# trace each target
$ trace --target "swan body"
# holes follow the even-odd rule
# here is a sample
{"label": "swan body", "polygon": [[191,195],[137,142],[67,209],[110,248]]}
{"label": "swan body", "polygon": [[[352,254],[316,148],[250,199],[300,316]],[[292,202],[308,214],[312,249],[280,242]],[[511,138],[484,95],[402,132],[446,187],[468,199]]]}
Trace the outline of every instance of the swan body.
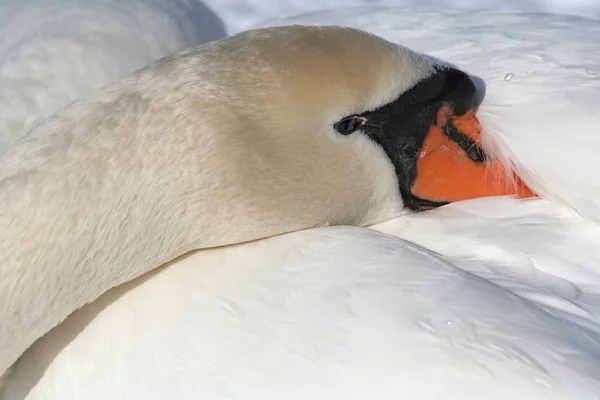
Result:
{"label": "swan body", "polygon": [[124,78],[155,60],[188,47],[224,37],[226,33],[222,21],[200,2],[180,0],[54,0],[22,0],[0,4],[0,88],[0,151],[16,141],[36,125],[60,109],[77,100],[90,95],[109,82]]}
{"label": "swan body", "polygon": [[[386,223],[380,230],[419,239],[426,244],[449,237],[455,253],[448,260],[409,242],[364,228],[334,227],[314,229],[238,246],[197,252],[141,279],[115,289],[79,311],[37,343],[20,359],[6,388],[6,399],[200,398],[217,399],[235,398],[294,399],[343,397],[351,398],[478,399],[485,393],[485,399],[595,399],[600,388],[597,373],[600,360],[597,290],[600,277],[589,270],[574,279],[569,269],[540,271],[565,256],[553,229],[578,224],[586,229],[566,235],[573,240],[600,239],[600,228],[546,201],[522,203],[506,199],[479,207],[458,203],[430,213],[414,214]],[[531,239],[520,250],[512,246],[509,258],[502,250],[517,231]],[[549,246],[542,261],[529,254],[533,244],[543,248],[544,240]],[[587,255],[599,255],[596,247],[580,245]],[[505,212],[489,213],[489,205]]]}
{"label": "swan body", "polygon": [[[473,13],[412,13],[378,10],[358,13],[357,23],[392,40],[401,36],[413,46],[482,76],[487,85],[486,98],[480,108],[492,136],[498,140],[498,152],[513,161],[529,184],[553,200],[478,199],[424,213],[404,215],[372,228],[324,227],[244,244],[198,251],[150,274],[112,290],[76,313],[33,345],[16,364],[2,393],[6,399],[68,398],[235,398],[380,397],[472,399],[595,399],[600,388],[600,352],[598,239],[593,182],[582,179],[567,180],[581,165],[578,157],[591,157],[595,145],[593,105],[597,78],[586,70],[597,57],[586,50],[595,46],[585,31],[596,27],[592,21],[581,20],[578,28],[563,17]],[[564,119],[557,116],[550,122],[565,122],[570,112],[587,130],[571,131],[580,151],[570,157],[574,145],[549,124],[533,106],[544,96],[543,108],[561,106]],[[560,27],[570,41],[564,48],[539,45],[533,55],[544,61],[529,75],[532,61],[521,50],[532,44],[532,25],[541,31]],[[306,23],[351,23],[357,12],[342,11],[290,20]],[[547,156],[555,157],[553,164],[530,154],[536,143],[548,143]],[[372,163],[393,182],[395,175],[381,155]],[[140,229],[125,246],[134,245],[149,235]],[[516,117],[524,126],[505,125],[502,116]],[[429,17],[437,23],[419,31],[415,27]],[[351,223],[369,224],[393,215],[379,216]],[[391,209],[401,215],[401,200],[395,195]],[[193,223],[180,230],[195,235]],[[479,30],[479,35],[468,35],[465,26]],[[573,94],[575,81],[585,100]],[[165,252],[140,242],[147,251]],[[360,138],[340,142],[355,146]],[[567,92],[556,90],[548,82],[556,83]],[[542,42],[548,35],[535,35]],[[528,105],[532,112],[519,111]]]}

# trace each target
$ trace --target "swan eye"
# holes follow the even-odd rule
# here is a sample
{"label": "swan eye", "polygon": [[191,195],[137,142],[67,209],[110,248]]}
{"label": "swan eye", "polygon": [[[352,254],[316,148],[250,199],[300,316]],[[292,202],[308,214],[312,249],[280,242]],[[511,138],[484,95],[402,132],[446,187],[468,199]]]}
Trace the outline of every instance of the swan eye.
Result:
{"label": "swan eye", "polygon": [[367,120],[363,117],[355,116],[351,116],[343,119],[339,121],[334,125],[334,129],[341,135],[349,135],[353,133],[361,127]]}

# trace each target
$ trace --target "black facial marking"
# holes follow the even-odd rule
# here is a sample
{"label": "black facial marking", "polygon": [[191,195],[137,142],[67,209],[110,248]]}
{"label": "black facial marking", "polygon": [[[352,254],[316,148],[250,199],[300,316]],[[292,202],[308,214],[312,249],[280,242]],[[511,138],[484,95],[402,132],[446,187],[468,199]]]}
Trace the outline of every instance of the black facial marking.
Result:
{"label": "black facial marking", "polygon": [[415,211],[423,211],[443,206],[450,203],[446,201],[434,201],[421,198],[409,192],[403,196],[404,206],[409,209]]}
{"label": "black facial marking", "polygon": [[[437,124],[437,115],[440,108],[450,105],[455,115],[462,115],[476,106],[476,88],[466,73],[453,68],[437,67],[434,73],[421,81],[393,102],[374,110],[358,115],[365,118],[360,130],[381,146],[393,164],[398,178],[399,189],[406,207],[413,210],[420,210],[437,207],[448,203],[422,199],[412,194],[411,190],[417,175],[417,158],[431,127]],[[445,134],[467,152],[474,162],[485,162],[485,155],[482,149],[474,142],[460,133],[450,122],[444,130]]]}
{"label": "black facial marking", "polygon": [[455,126],[451,123],[446,123],[443,128],[443,131],[446,136],[460,146],[474,163],[482,163],[486,161],[487,157],[485,153],[478,144],[468,137],[461,134]]}

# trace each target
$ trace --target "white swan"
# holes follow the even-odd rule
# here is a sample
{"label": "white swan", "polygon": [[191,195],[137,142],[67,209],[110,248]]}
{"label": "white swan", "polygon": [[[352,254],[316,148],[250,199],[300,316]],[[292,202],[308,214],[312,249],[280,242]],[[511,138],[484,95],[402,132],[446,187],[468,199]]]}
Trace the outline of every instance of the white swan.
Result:
{"label": "white swan", "polygon": [[[276,398],[396,396],[415,398],[495,398],[592,399],[598,391],[597,368],[599,362],[597,305],[598,269],[595,260],[598,226],[545,201],[519,203],[509,200],[491,199],[459,204],[430,213],[404,217],[378,227],[382,231],[400,234],[444,253],[458,265],[487,278],[481,281],[402,241],[357,228],[334,228],[308,231],[246,245],[200,252],[138,282],[121,287],[79,312],[29,350],[17,366],[5,392],[6,398],[196,398],[200,396],[211,398]],[[434,15],[437,26],[450,30],[453,23],[478,25],[472,15]],[[531,27],[535,17],[495,16],[498,25],[491,30],[487,17],[488,41],[503,23]],[[409,28],[413,16],[388,11],[369,17],[381,27],[387,18]],[[554,64],[558,79],[569,80],[571,71]],[[582,180],[577,195],[591,194],[592,184]],[[549,25],[561,23],[560,17],[545,17],[539,20]],[[541,177],[551,177],[558,169],[541,170]],[[539,185],[550,194],[561,193],[561,189]],[[580,122],[592,124],[594,115],[585,115]],[[579,105],[571,98],[563,112]],[[447,31],[446,43],[458,42]],[[512,80],[498,79],[498,85],[508,85]],[[494,72],[502,79],[506,74],[500,68]],[[472,57],[485,60],[483,50]],[[578,269],[563,267],[568,260]],[[511,73],[522,79],[514,65]],[[594,137],[580,135],[590,144]],[[510,237],[516,233],[523,235],[517,241]],[[531,86],[529,95],[541,89]],[[582,37],[583,49],[590,45]],[[438,42],[447,52],[451,47]],[[361,13],[364,22],[370,14]]]}
{"label": "white swan", "polygon": [[224,37],[226,33],[222,22],[200,2],[181,0],[21,0],[1,2],[0,12],[0,152],[36,125],[61,108],[78,99],[89,95],[108,83],[125,77],[155,60],[188,47]]}
{"label": "white swan", "polygon": [[[452,146],[455,155],[481,171],[485,156],[480,150],[473,162],[465,155],[477,147],[478,127],[472,110],[476,105],[476,88],[466,74],[455,69],[433,64],[430,60],[364,32],[340,28],[291,27],[248,32],[165,58],[86,101],[78,102],[47,120],[1,155],[0,229],[2,254],[0,274],[0,372],[6,369],[28,346],[72,312],[114,286],[130,280],[192,250],[244,242],[321,225],[370,225],[402,214],[405,207],[415,209],[443,204],[444,196],[419,197],[423,180],[417,170],[421,162],[437,158],[436,146]],[[451,129],[453,136],[440,140],[442,129]]]}

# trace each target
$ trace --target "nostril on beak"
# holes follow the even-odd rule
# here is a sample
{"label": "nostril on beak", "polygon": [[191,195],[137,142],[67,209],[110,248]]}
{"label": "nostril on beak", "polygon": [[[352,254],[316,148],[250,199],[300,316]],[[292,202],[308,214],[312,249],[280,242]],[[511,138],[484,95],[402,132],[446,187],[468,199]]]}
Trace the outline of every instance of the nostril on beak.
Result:
{"label": "nostril on beak", "polygon": [[443,131],[446,136],[460,147],[473,162],[482,164],[488,160],[487,154],[485,152],[479,145],[479,144],[461,132],[457,127],[451,118],[443,127]]}
{"label": "nostril on beak", "polygon": [[452,108],[455,115],[461,116],[478,107],[482,99],[478,94],[477,87],[469,75],[457,69],[448,69],[445,74],[443,86],[445,92],[444,96],[446,101]]}

